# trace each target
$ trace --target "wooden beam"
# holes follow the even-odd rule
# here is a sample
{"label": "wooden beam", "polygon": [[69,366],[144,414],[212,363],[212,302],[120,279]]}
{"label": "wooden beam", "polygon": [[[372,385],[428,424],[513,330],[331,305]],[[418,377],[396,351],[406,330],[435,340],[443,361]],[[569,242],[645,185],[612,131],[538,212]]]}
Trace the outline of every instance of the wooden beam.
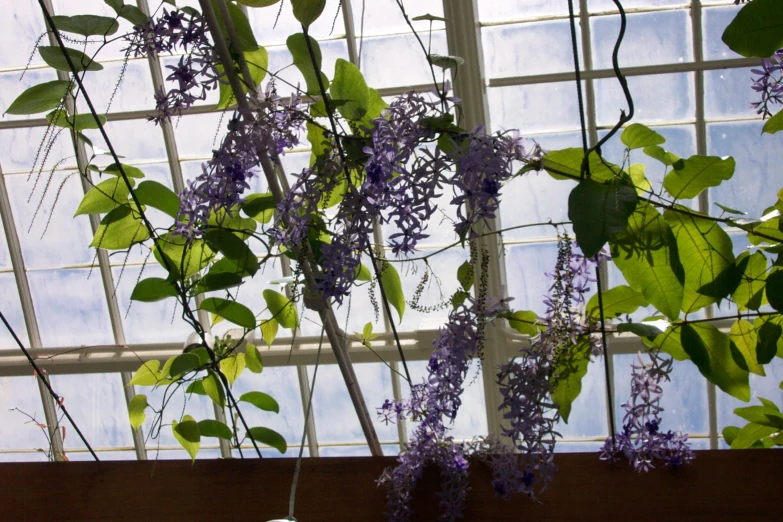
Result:
{"label": "wooden beam", "polygon": [[[190,522],[222,520],[250,520],[263,522],[288,515],[289,489],[295,461],[291,459],[254,460],[152,461],[0,464],[0,502],[4,521],[103,521],[186,520]],[[699,451],[693,464],[677,470],[661,468],[639,475],[626,466],[614,469],[599,461],[596,454],[558,454],[555,459],[559,468],[550,489],[535,503],[520,495],[507,502],[498,498],[491,484],[491,472],[483,463],[471,464],[471,487],[464,520],[485,522],[515,520],[611,521],[616,520],[652,521],[681,520],[713,522],[717,520],[770,521],[780,509],[779,470],[783,468],[783,452],[768,450]],[[385,491],[374,483],[385,467],[395,464],[394,458],[305,458],[299,483],[295,516],[301,522],[384,521]],[[415,520],[430,521],[439,519],[436,493],[441,485],[436,469],[428,469],[415,495]]]}

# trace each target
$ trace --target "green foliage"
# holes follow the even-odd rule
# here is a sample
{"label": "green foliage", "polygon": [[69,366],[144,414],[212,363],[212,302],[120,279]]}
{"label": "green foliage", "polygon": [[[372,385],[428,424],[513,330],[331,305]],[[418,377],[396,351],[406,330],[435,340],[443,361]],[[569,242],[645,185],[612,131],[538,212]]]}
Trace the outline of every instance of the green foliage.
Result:
{"label": "green foliage", "polygon": [[[649,303],[645,297],[639,292],[626,285],[622,285],[602,292],[602,297],[604,317],[608,319],[625,314],[630,314],[636,311],[640,307],[647,306]],[[598,293],[591,297],[586,306],[586,316],[595,320],[600,320],[600,315]]]}
{"label": "green foliage", "polygon": [[199,449],[201,436],[199,424],[189,415],[184,415],[182,421],[178,423],[175,419],[172,422],[172,431],[175,438],[191,457],[194,462]]}
{"label": "green foliage", "polygon": [[[286,41],[286,45],[293,58],[293,62],[302,74],[306,83],[306,93],[310,95],[320,96],[321,93],[316,72],[307,42],[308,38],[314,56],[318,71],[321,71],[321,65],[322,59],[320,47],[317,41],[311,37],[306,36],[302,33],[297,33],[288,37]],[[325,74],[321,72],[321,80],[325,89],[329,89],[329,81]],[[325,111],[321,116],[326,116]]]}
{"label": "green foliage", "polygon": [[103,69],[103,66],[80,51],[75,49],[66,47],[64,51],[58,46],[39,46],[38,50],[43,60],[51,67],[57,70],[71,73],[71,68],[66,57],[66,53],[70,59],[76,71],[98,71]]}
{"label": "green foliage", "polygon": [[[214,257],[214,253],[206,244],[204,240],[195,240],[189,243],[184,237],[167,233],[159,237],[158,245],[153,248],[153,254],[160,264],[170,272],[171,276],[177,279],[184,279],[192,276],[208,265]],[[164,255],[167,262],[164,262]]]}
{"label": "green foliage", "polygon": [[692,156],[681,163],[665,176],[663,183],[665,189],[676,199],[690,199],[698,196],[705,188],[718,186],[724,181],[729,179],[733,176],[735,168],[735,160],[731,157],[722,158],[707,156]]}
{"label": "green foliage", "polygon": [[732,298],[740,310],[757,310],[761,307],[764,295],[765,282],[766,278],[767,260],[763,253],[757,252],[751,254],[746,251],[738,257],[736,261],[737,273],[740,274],[740,281],[733,293]]}
{"label": "green foliage", "polygon": [[373,279],[369,268],[364,265],[360,263],[357,269],[357,273],[356,280],[364,282],[369,282]]}
{"label": "green foliage", "polygon": [[291,0],[294,16],[304,27],[308,27],[319,18],[325,8],[326,0]]}
{"label": "green foliage", "polygon": [[621,135],[621,141],[630,150],[652,146],[660,145],[666,142],[665,138],[656,132],[643,125],[635,122],[626,128]]}
{"label": "green foliage", "polygon": [[[255,88],[260,85],[266,75],[269,59],[267,50],[263,47],[259,46],[257,50],[245,51],[243,55],[254,84],[252,87]],[[237,101],[232,89],[228,83],[220,82],[219,87],[219,101],[214,110],[223,110],[236,105]],[[243,80],[242,85],[243,92],[247,93],[249,89]],[[223,66],[218,64],[217,68],[219,72],[223,73]],[[235,63],[234,68],[240,70],[239,64]]]}
{"label": "green foliage", "polygon": [[221,373],[224,375],[230,386],[234,386],[233,385],[242,373],[246,366],[246,358],[245,354],[240,353],[221,359],[219,364]]}
{"label": "green foliage", "polygon": [[263,366],[261,357],[256,346],[252,344],[248,344],[246,348],[246,353],[245,360],[247,369],[253,373],[262,373],[263,369]]}
{"label": "green foliage", "polygon": [[233,323],[248,329],[254,329],[256,325],[255,317],[252,311],[245,306],[235,301],[215,297],[205,299],[201,304],[200,309],[213,313]]}
{"label": "green foliage", "polygon": [[63,99],[71,88],[71,82],[63,80],[55,80],[30,87],[17,97],[11,104],[6,111],[7,114],[20,115],[29,115],[48,111],[55,108],[59,107]]}
{"label": "green foliage", "polygon": [[143,302],[156,302],[171,297],[177,297],[178,293],[175,287],[170,281],[160,278],[153,277],[141,280],[137,283],[131,295],[131,300]]}
{"label": "green foliage", "polygon": [[153,180],[148,180],[142,182],[134,191],[139,202],[143,205],[152,207],[162,211],[171,217],[176,219],[179,209],[179,199],[177,195],[167,187]]}
{"label": "green foliage", "polygon": [[591,257],[598,253],[606,243],[613,235],[623,231],[628,227],[628,219],[635,211],[637,204],[637,195],[635,190],[624,181],[604,183],[599,183],[589,179],[584,179],[573,189],[569,196],[568,215],[572,222],[577,241],[585,257]]}
{"label": "green foliage", "polygon": [[509,326],[524,335],[535,336],[546,328],[538,322],[538,317],[536,313],[532,311],[516,311],[506,316]]}
{"label": "green foliage", "polygon": [[145,176],[143,172],[139,169],[130,165],[114,163],[110,165],[103,170],[103,174],[114,176],[122,177],[122,173],[123,171],[128,178],[144,178]]}
{"label": "green foliage", "polygon": [[768,302],[777,311],[783,312],[783,270],[778,270],[768,275],[766,280],[765,291]]}
{"label": "green foliage", "polygon": [[[227,5],[230,17],[237,34],[240,49],[231,49],[235,52],[251,52],[256,51],[259,47],[254,35],[248,19],[240,7],[233,3],[228,2]],[[220,11],[217,7],[216,0],[211,0],[212,6],[221,28],[222,34],[227,35],[228,33]]]}
{"label": "green foliage", "polygon": [[730,344],[731,354],[736,364],[742,369],[758,375],[765,376],[765,371],[762,364],[759,364],[756,352],[756,348],[758,341],[758,336],[753,324],[745,320],[738,320],[732,324],[730,332]]}
{"label": "green foliage", "polygon": [[295,305],[284,295],[276,291],[267,289],[263,291],[263,296],[266,302],[268,308],[276,322],[281,326],[285,328],[292,329],[296,328],[298,324],[298,316]]}
{"label": "green foliage", "polygon": [[761,132],[772,134],[774,134],[782,130],[783,130],[783,111],[778,111],[778,113],[768,119],[763,128]]}
{"label": "green foliage", "polygon": [[338,57],[335,64],[335,73],[330,89],[330,93],[333,99],[339,102],[337,109],[344,118],[353,121],[361,121],[369,110],[369,92],[368,87],[360,70],[353,64]]}
{"label": "green foliage", "polygon": [[399,320],[402,321],[403,316],[406,304],[401,281],[399,274],[395,268],[388,261],[382,260],[380,284],[382,284],[388,301],[397,311],[399,315]]}
{"label": "green foliage", "polygon": [[272,318],[272,319],[262,321],[260,328],[263,338],[267,344],[270,348],[278,332],[279,327],[279,323],[276,319]]}
{"label": "green foliage", "polygon": [[268,428],[262,427],[252,427],[245,436],[256,441],[270,446],[278,450],[283,455],[287,449],[287,444],[284,438],[277,432]]}
{"label": "green foliage", "polygon": [[239,402],[246,402],[253,405],[262,410],[277,413],[279,413],[279,405],[276,400],[267,394],[257,391],[250,391],[252,392],[247,392],[240,396]]}
{"label": "green foliage", "polygon": [[749,379],[748,372],[737,365],[732,356],[729,343],[729,336],[721,332],[713,326],[707,323],[699,323],[697,324],[686,324],[681,327],[681,337],[682,347],[699,370],[709,381],[715,384],[725,392],[743,401],[750,401]]}
{"label": "green foliage", "polygon": [[461,286],[464,291],[469,292],[472,287],[474,283],[474,270],[472,265],[470,261],[466,261],[457,269],[457,279]]}
{"label": "green foliage", "polygon": [[133,429],[138,429],[144,422],[146,418],[145,410],[148,406],[147,396],[143,394],[138,394],[132,398],[128,406],[129,417],[130,423]]}
{"label": "green foliage", "polygon": [[564,355],[557,357],[550,379],[553,388],[552,399],[558,406],[564,422],[568,422],[573,402],[581,392],[583,377],[587,374],[590,357],[590,344],[588,339],[582,338],[577,344],[571,347]]}
{"label": "green foliage", "polygon": [[657,160],[667,166],[673,166],[680,167],[685,163],[678,156],[670,152],[665,151],[662,147],[655,145],[644,147],[643,153]]}
{"label": "green foliage", "polygon": [[783,48],[783,11],[778,0],[753,0],[752,2],[746,3],[722,34],[722,41],[735,52],[746,57],[768,58],[774,54],[778,49]]}
{"label": "green foliage", "polygon": [[246,197],[240,205],[240,209],[244,214],[260,223],[269,223],[274,215],[276,204],[274,198],[271,193],[265,193],[261,194],[252,194]]}
{"label": "green foliage", "polygon": [[195,353],[184,353],[175,357],[169,369],[169,372],[172,377],[180,376],[184,375],[201,367],[202,365],[200,358]]}
{"label": "green foliage", "polygon": [[75,33],[86,37],[95,35],[106,36],[116,33],[119,27],[118,23],[114,18],[92,15],[80,15],[68,16],[56,15],[52,17],[53,26],[59,31]]}
{"label": "green foliage", "polygon": [[[66,111],[61,109],[57,109],[46,115],[46,118],[49,123],[57,127],[69,129],[76,131],[81,131],[91,129],[99,129],[98,123],[91,114],[86,114],[68,115]],[[103,126],[107,120],[105,116],[99,114],[98,119]]]}
{"label": "green foliage", "polygon": [[209,370],[207,376],[202,381],[203,388],[206,394],[215,404],[221,408],[225,408],[226,404],[226,394],[220,379],[213,371]]}
{"label": "green foliage", "polygon": [[220,252],[224,257],[233,261],[238,269],[246,272],[251,275],[255,275],[259,268],[258,260],[244,241],[240,239],[230,231],[218,229],[210,229],[204,236],[208,246],[214,251]]}
{"label": "green foliage", "polygon": [[[764,426],[754,423],[749,423],[738,431],[731,444],[731,449],[745,449],[753,447],[759,442],[773,434],[779,431],[779,429],[774,427]],[[768,446],[762,444],[762,447],[770,447]]]}
{"label": "green foliage", "polygon": [[128,386],[132,385],[145,386],[154,386],[158,381],[158,371],[160,368],[160,361],[156,360],[151,360],[142,364],[142,365],[135,373],[129,382]]}
{"label": "green foliage", "polygon": [[[632,322],[628,323],[619,323],[617,326],[617,333],[624,333],[629,332],[641,337],[645,337],[649,339],[655,339],[659,336],[663,335],[667,327],[669,326],[667,321],[665,326],[659,321],[651,321],[647,322],[637,323]],[[687,358],[683,351],[683,359]],[[665,330],[660,330],[662,326]]]}
{"label": "green foliage", "polygon": [[[127,203],[129,194],[129,190],[124,180],[117,178],[112,178],[101,182],[90,189],[85,195],[75,213],[74,216],[89,214],[100,214],[109,212],[119,206]],[[134,181],[130,180],[132,186]]]}
{"label": "green foliage", "polygon": [[150,237],[148,230],[142,221],[134,202],[127,205],[119,206],[107,214],[102,220],[89,246],[110,250],[121,250],[126,249],[134,244],[142,242]]}
{"label": "green foliage", "polygon": [[455,69],[464,64],[464,59],[458,56],[444,55],[435,54],[431,54],[427,56],[428,61],[431,65],[436,66],[445,70]]}
{"label": "green foliage", "polygon": [[206,419],[198,422],[200,437],[214,437],[226,440],[232,440],[232,433],[230,428],[222,422],[210,419]]}

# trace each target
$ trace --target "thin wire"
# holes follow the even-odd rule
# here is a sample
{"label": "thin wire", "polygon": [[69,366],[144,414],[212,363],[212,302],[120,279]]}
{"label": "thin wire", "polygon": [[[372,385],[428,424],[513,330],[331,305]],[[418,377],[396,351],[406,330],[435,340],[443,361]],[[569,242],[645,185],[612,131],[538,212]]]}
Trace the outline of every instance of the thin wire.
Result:
{"label": "thin wire", "polygon": [[26,357],[38,377],[47,389],[73,427],[76,432],[88,450],[96,461],[100,460],[65,407],[61,397],[55,392],[42,372],[30,355],[28,350],[24,346],[12,327],[6,319],[1,310],[0,312],[0,318]]}
{"label": "thin wire", "polygon": [[361,60],[363,49],[364,29],[366,6],[366,0],[362,0],[362,7],[360,28],[359,49],[357,60],[357,68],[361,68]]}
{"label": "thin wire", "polygon": [[[610,431],[613,448],[616,440],[616,431],[614,413],[614,403],[608,352],[602,290],[602,280],[600,270],[600,258],[596,254],[596,280],[600,319],[601,336],[604,359],[604,365],[607,397],[608,401],[608,412],[610,419]],[[588,150],[586,122],[584,116],[584,107],[578,51],[576,36],[576,24],[573,0],[568,0],[574,66],[576,79],[583,146],[585,155],[582,165],[581,177],[590,176],[588,156],[590,151],[598,148],[608,137],[592,149]],[[625,31],[625,14],[618,0],[614,0],[621,13],[621,29],[613,55],[613,61],[616,73],[620,79],[629,102],[631,117],[633,114],[633,104],[624,79],[617,63],[617,55],[619,51],[619,46]],[[623,111],[618,125],[622,125],[626,116]]]}
{"label": "thin wire", "polygon": [[325,328],[322,327],[312,381],[310,387],[310,392],[308,400],[307,410],[304,419],[304,426],[292,484],[289,503],[289,519],[295,520],[294,513],[296,490],[300,473],[303,454],[308,428],[308,423],[311,413],[313,396],[319,364]]}

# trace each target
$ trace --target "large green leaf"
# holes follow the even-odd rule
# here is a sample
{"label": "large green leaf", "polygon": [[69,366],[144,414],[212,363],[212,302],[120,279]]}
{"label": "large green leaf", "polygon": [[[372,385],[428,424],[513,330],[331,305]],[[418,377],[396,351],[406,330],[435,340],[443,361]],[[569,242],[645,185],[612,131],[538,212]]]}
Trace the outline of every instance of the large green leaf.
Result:
{"label": "large green leaf", "polygon": [[780,430],[783,429],[783,414],[774,404],[769,401],[763,400],[762,405],[749,406],[735,409],[734,414],[748,421],[764,426],[774,427]]}
{"label": "large green leaf", "polygon": [[238,268],[245,271],[251,275],[255,275],[259,267],[258,260],[244,241],[240,239],[233,233],[227,230],[214,229],[207,232],[204,237],[211,249],[218,251],[236,264]]}
{"label": "large green leaf", "polygon": [[279,325],[285,328],[293,329],[297,327],[298,323],[298,316],[295,304],[289,300],[286,296],[276,291],[267,289],[263,291],[263,295],[270,312]]}
{"label": "large green leaf", "polygon": [[294,16],[303,26],[308,27],[322,14],[326,4],[326,0],[291,0]]}
{"label": "large green leaf", "polygon": [[739,431],[731,444],[731,449],[744,449],[751,448],[757,442],[779,431],[779,429],[774,427],[764,426],[750,422]]}
{"label": "large green leaf", "polygon": [[766,282],[766,287],[765,291],[768,302],[775,310],[783,312],[783,270],[778,270],[768,275]]}
{"label": "large green leaf", "polygon": [[246,354],[245,358],[247,369],[253,373],[262,373],[263,369],[263,365],[261,357],[256,346],[252,344],[248,344],[246,348]]}
{"label": "large green leaf", "polygon": [[733,176],[735,168],[735,160],[731,157],[724,158],[708,156],[692,156],[666,175],[663,182],[664,188],[676,199],[690,199],[696,197],[706,188],[718,186],[724,181],[729,179]]}
{"label": "large green leaf", "polygon": [[659,348],[670,355],[676,360],[681,361],[687,360],[689,357],[683,347],[681,340],[681,328],[678,324],[667,328],[666,331],[656,336],[651,341],[647,338],[642,339],[644,343],[649,346],[654,346]]}
{"label": "large green leaf", "polygon": [[138,394],[132,398],[128,406],[128,410],[130,423],[133,429],[139,428],[144,422],[146,418],[145,410],[148,405],[147,396],[143,394]]}
{"label": "large green leaf", "polygon": [[116,33],[119,27],[116,19],[108,17],[92,15],[80,15],[68,16],[56,15],[51,17],[54,26],[58,31],[75,33],[84,36],[91,36],[95,35],[106,36]]}
{"label": "large green leaf", "polygon": [[252,311],[245,306],[237,302],[225,299],[212,297],[205,299],[201,304],[200,309],[213,313],[233,323],[248,329],[254,329],[256,325],[255,317]]}
{"label": "large green leaf", "polygon": [[120,164],[114,163],[105,168],[103,171],[104,174],[121,177],[120,166],[122,167],[122,170],[128,178],[141,178],[145,177],[144,173],[139,169],[135,167],[128,165],[124,164]]}
{"label": "large green leaf", "polygon": [[[297,33],[288,37],[286,41],[287,47],[293,58],[294,64],[302,74],[306,83],[306,91],[308,95],[321,96],[320,88],[306,38],[303,33]],[[315,39],[308,36],[309,40],[318,70],[321,70],[321,64],[322,60],[320,47]],[[321,80],[325,89],[329,89],[329,83],[325,74],[321,71]]]}
{"label": "large green leaf", "polygon": [[59,46],[39,46],[38,49],[42,58],[48,65],[57,70],[71,73],[71,69],[66,58],[66,52],[77,72],[78,71],[98,71],[103,69],[102,65],[92,59],[81,51],[71,48],[65,48],[65,54]]}
{"label": "large green leaf", "polygon": [[239,399],[240,402],[246,402],[253,405],[262,410],[277,413],[279,413],[279,405],[276,400],[267,394],[257,391],[253,391],[242,394]]}
{"label": "large green leaf", "polygon": [[[777,314],[758,317],[753,321],[753,326],[756,331],[758,342],[756,346],[756,354],[760,364],[766,364],[775,356],[783,358],[783,316]],[[767,323],[773,324],[767,327]]]}
{"label": "large green leaf", "polygon": [[180,204],[178,196],[172,190],[158,182],[150,180],[142,182],[135,190],[136,197],[141,204],[155,208],[162,211],[171,217],[176,218],[178,213]]}
{"label": "large green leaf", "polygon": [[129,21],[134,25],[143,25],[150,19],[146,14],[137,7],[133,5],[128,5],[124,4],[124,0],[104,0],[105,3],[114,9],[117,15]]}
{"label": "large green leaf", "polygon": [[117,178],[110,178],[99,183],[93,187],[86,193],[79,206],[74,216],[89,214],[100,214],[109,212],[118,206],[127,202],[129,194],[129,190],[124,180]]}
{"label": "large green leaf", "polygon": [[[159,238],[158,244],[160,248],[153,248],[154,256],[163,267],[171,270],[174,276],[178,278],[187,278],[197,273],[209,263],[214,257],[214,252],[207,246],[205,241],[200,239],[189,242],[186,238],[171,233],[167,233]],[[164,263],[161,251],[168,262]]]}
{"label": "large green leaf", "polygon": [[627,127],[623,132],[621,136],[621,141],[627,148],[632,150],[649,146],[655,146],[665,143],[665,138],[651,129],[639,123],[634,123]]}
{"label": "large green leaf", "polygon": [[516,311],[505,316],[511,328],[515,329],[519,333],[533,337],[537,335],[546,328],[538,322],[538,315],[532,311]]}
{"label": "large green leaf", "polygon": [[132,385],[145,386],[154,386],[159,380],[158,372],[160,368],[160,361],[156,360],[149,360],[151,361],[144,362],[140,368],[135,372],[128,384],[128,386]]}
{"label": "large green leaf", "polygon": [[175,357],[169,369],[169,374],[173,377],[184,375],[201,367],[202,365],[201,359],[195,353],[184,353]]}
{"label": "large green leaf", "polygon": [[388,302],[398,311],[400,322],[402,320],[406,305],[401,280],[399,274],[394,266],[384,260],[382,262],[380,284],[382,284]]}
{"label": "large green leaf", "polygon": [[39,113],[49,111],[58,107],[70,88],[71,82],[63,80],[56,80],[32,86],[26,90],[13,101],[6,111],[7,114],[20,115],[26,115]]}
{"label": "large green leaf", "polygon": [[758,251],[752,254],[746,251],[741,254],[736,260],[737,270],[741,277],[739,284],[732,294],[732,298],[741,310],[749,309],[754,310],[758,310],[761,306],[763,302],[767,267],[767,260],[763,253]]}
{"label": "large green leaf", "polygon": [[180,423],[175,420],[172,421],[172,431],[174,436],[180,444],[188,453],[194,462],[199,449],[201,435],[199,425],[190,415],[185,415]]}
{"label": "large green leaf", "polygon": [[263,338],[267,344],[270,348],[272,344],[277,335],[279,327],[279,324],[277,320],[273,318],[262,321],[260,327],[261,333]]}
{"label": "large green leaf", "polygon": [[[626,285],[622,285],[602,292],[603,309],[605,318],[611,318],[626,314],[630,314],[636,311],[640,307],[647,306],[649,303],[645,297],[639,292]],[[598,294],[594,294],[588,302],[586,306],[586,315],[591,318],[598,319],[600,316]]]}
{"label": "large green leaf", "polygon": [[276,431],[263,427],[255,427],[248,430],[247,437],[263,444],[266,444],[278,450],[283,455],[287,449],[287,444],[284,438]]}
{"label": "large green leaf", "polygon": [[224,423],[216,420],[206,419],[198,422],[199,429],[201,437],[214,437],[226,440],[232,440],[232,433],[230,428]]}
{"label": "large green leaf", "polygon": [[360,121],[367,114],[369,107],[369,94],[368,87],[362,74],[358,67],[344,59],[338,58],[335,64],[335,71],[330,90],[331,97],[336,101],[343,102],[338,105],[338,110],[343,117],[352,121]]}
{"label": "large green leaf", "polygon": [[132,245],[144,241],[150,237],[148,230],[140,218],[140,214],[133,203],[115,208],[103,218],[89,246],[111,250],[119,250],[126,249]]}
{"label": "large green leaf", "polygon": [[98,115],[98,120],[97,122],[92,114],[85,114],[69,115],[64,109],[56,109],[45,116],[48,122],[57,127],[79,131],[99,128],[98,121],[103,125],[106,123],[107,119],[105,115]]}
{"label": "large green leaf", "polygon": [[[231,49],[236,52],[239,51],[245,52],[258,50],[259,46],[254,36],[249,20],[241,8],[233,3],[227,3],[230,17],[236,31],[241,50]],[[222,33],[227,36],[228,33],[226,27],[216,3],[216,0],[211,0],[212,5],[221,27]]]}
{"label": "large green leaf", "polygon": [[217,375],[213,371],[209,370],[208,374],[202,381],[202,385],[207,396],[217,405],[221,408],[225,408],[226,404],[226,396],[225,391],[221,382]]}
{"label": "large green leaf", "polygon": [[637,203],[637,195],[635,189],[622,182],[599,183],[589,179],[584,179],[570,192],[568,208],[568,217],[572,221],[577,242],[585,257],[591,257],[598,253],[612,235],[624,231],[628,226],[628,218],[634,213]]}
{"label": "large green leaf", "polygon": [[783,130],[783,110],[779,110],[777,114],[768,119],[763,128],[761,132],[772,134],[774,134],[782,130]]}
{"label": "large green leaf", "polygon": [[648,146],[643,148],[643,153],[657,160],[667,166],[673,166],[680,167],[684,165],[684,161],[676,155],[670,152],[657,145]]}
{"label": "large green leaf", "polygon": [[688,214],[671,210],[665,210],[664,217],[676,238],[679,255],[685,273],[683,306],[682,310],[686,313],[691,313],[726,297],[732,292],[736,283],[733,248],[732,241],[726,232],[715,222]]}
{"label": "large green leaf", "polygon": [[677,319],[683,303],[685,273],[680,261],[675,237],[663,217],[648,202],[639,205],[629,220],[628,229],[610,240],[613,261],[620,270],[631,288],[642,293],[647,301],[671,320]]}
{"label": "large green leaf", "polygon": [[683,324],[681,330],[681,340],[683,348],[702,374],[710,381],[727,393],[745,402],[750,400],[749,373],[737,365],[731,354],[729,336],[721,332],[713,326],[707,323]]}
{"label": "large green leaf", "polygon": [[[550,151],[543,156],[543,166],[554,179],[563,180],[569,179],[579,181],[581,174],[581,167],[584,156],[584,152],[582,148],[568,148],[560,150]],[[592,152],[589,157],[589,166],[591,179],[601,182],[610,181],[616,177],[622,172],[621,168],[605,161],[596,152]]]}
{"label": "large green leaf", "polygon": [[724,43],[735,52],[746,57],[768,58],[774,54],[778,49],[783,48],[783,11],[779,0],[753,0],[744,6],[725,30],[722,37]]}
{"label": "large green leaf", "polygon": [[276,206],[275,200],[271,193],[258,193],[247,196],[240,205],[241,211],[250,218],[264,224],[269,223],[274,215],[274,211]]}
{"label": "large green leaf", "polygon": [[144,279],[138,282],[134,288],[131,295],[131,300],[143,302],[156,302],[171,297],[177,297],[178,293],[175,287],[171,282],[161,278],[152,277]]}
{"label": "large green leaf", "polygon": [[587,374],[590,357],[590,343],[582,339],[578,344],[571,347],[564,355],[557,358],[553,371],[552,382],[553,389],[552,394],[552,399],[558,406],[563,419],[567,424],[573,402],[581,393],[583,377]]}
{"label": "large green leaf", "polygon": [[756,349],[758,338],[756,331],[751,323],[745,320],[739,320],[732,324],[730,332],[730,345],[732,357],[737,365],[741,368],[757,375],[766,376],[763,365],[759,364],[756,353]]}
{"label": "large green leaf", "polygon": [[219,365],[221,371],[230,385],[233,385],[246,367],[245,354],[239,353],[238,354],[221,359]]}

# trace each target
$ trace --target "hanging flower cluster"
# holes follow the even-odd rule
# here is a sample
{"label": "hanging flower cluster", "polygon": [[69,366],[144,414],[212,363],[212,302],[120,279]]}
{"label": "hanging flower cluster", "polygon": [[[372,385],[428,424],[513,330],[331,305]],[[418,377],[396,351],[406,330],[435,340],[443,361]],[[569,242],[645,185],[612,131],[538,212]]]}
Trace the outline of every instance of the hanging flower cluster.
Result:
{"label": "hanging flower cluster", "polygon": [[783,49],[779,49],[772,57],[766,59],[762,59],[761,65],[761,69],[752,69],[751,72],[760,76],[753,79],[752,89],[759,94],[760,100],[751,104],[758,114],[760,114],[764,117],[768,117],[772,115],[770,105],[778,105],[783,104]]}
{"label": "hanging flower cluster", "polygon": [[155,93],[157,115],[149,118],[156,123],[167,121],[172,117],[191,107],[196,101],[205,100],[208,92],[217,88],[220,75],[216,67],[218,60],[213,46],[208,36],[208,31],[204,18],[195,12],[189,13],[179,10],[169,11],[164,9],[162,16],[156,20],[150,19],[144,24],[135,26],[132,32],[123,37],[129,42],[125,52],[136,57],[147,56],[151,53],[176,52],[184,52],[178,64],[165,66],[173,72],[165,79],[176,82],[176,86],[167,92],[161,87]]}
{"label": "hanging flower cluster", "polygon": [[623,430],[614,440],[610,437],[605,442],[601,452],[601,459],[616,463],[624,455],[637,472],[645,472],[654,466],[654,461],[663,462],[666,466],[677,467],[688,463],[695,457],[688,441],[688,435],[671,431],[663,432],[660,428],[660,413],[664,410],[660,405],[662,394],[661,381],[668,380],[672,367],[672,359],[662,360],[656,352],[650,352],[651,362],[646,364],[639,353],[639,364],[632,365],[631,399],[622,405],[625,411]]}

